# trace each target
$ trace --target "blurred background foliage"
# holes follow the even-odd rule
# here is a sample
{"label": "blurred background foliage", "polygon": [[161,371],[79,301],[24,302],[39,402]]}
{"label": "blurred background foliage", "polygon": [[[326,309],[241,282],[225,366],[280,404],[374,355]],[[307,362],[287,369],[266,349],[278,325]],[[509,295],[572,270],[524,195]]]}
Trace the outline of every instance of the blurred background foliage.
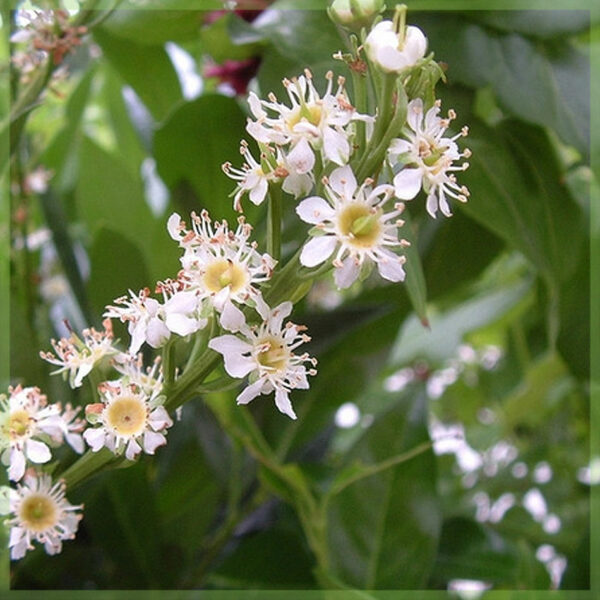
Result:
{"label": "blurred background foliage", "polygon": [[[426,1],[409,4],[409,22],[424,29],[437,59],[447,65],[447,84],[437,87],[444,109],[456,108],[458,125],[470,125],[471,166],[462,179],[472,194],[451,219],[427,219],[420,199],[408,205],[426,280],[428,329],[416,317],[404,287],[370,279],[340,295],[329,281],[319,282],[295,309],[295,321],[307,324],[320,367],[310,391],[295,396],[298,421],[289,422],[266,400],[252,403],[251,412],[279,459],[294,464],[315,490],[324,490],[350,469],[396,456],[431,438],[434,450],[347,486],[327,503],[328,539],[334,576],[347,585],[373,589],[453,589],[466,580],[497,589],[589,588],[589,488],[599,468],[589,457],[590,313],[589,247],[590,189],[597,199],[597,184],[590,169],[590,25],[589,11],[426,11]],[[77,330],[100,322],[103,307],[130,288],[134,291],[178,272],[178,252],[164,227],[169,214],[207,208],[214,218],[235,219],[230,197],[232,183],[220,170],[224,160],[240,165],[239,140],[245,137],[245,87],[284,98],[281,80],[311,68],[318,83],[327,70],[349,75],[332,54],[341,47],[340,36],[321,10],[299,10],[299,1],[248,1],[239,13],[198,10],[198,2],[153,2],[162,11],[138,10],[133,0],[121,2],[65,60],[70,75],[49,85],[12,150],[10,382],[40,386],[52,400],[85,405],[91,398],[86,388],[70,391],[37,356],[51,338],[65,335],[64,318]],[[209,407],[216,402],[234,402],[235,390],[210,395],[187,404],[164,449],[129,468],[102,473],[68,494],[72,503],[86,503],[78,537],[52,559],[39,549],[11,567],[11,587],[21,589],[315,589],[314,563],[298,518],[269,474],[222,431]],[[286,207],[284,254],[295,252],[307,234],[290,207]],[[245,205],[259,242],[264,233],[264,207]],[[22,185],[33,173],[49,175],[47,186]]]}

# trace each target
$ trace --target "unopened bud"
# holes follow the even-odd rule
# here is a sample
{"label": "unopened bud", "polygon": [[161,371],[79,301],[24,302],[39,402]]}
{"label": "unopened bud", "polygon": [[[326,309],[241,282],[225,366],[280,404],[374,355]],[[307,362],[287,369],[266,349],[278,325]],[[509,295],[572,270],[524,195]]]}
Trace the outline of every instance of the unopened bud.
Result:
{"label": "unopened bud", "polygon": [[335,22],[354,31],[359,32],[363,27],[368,28],[371,26],[374,20],[385,8],[384,0],[334,0],[328,10],[330,18]]}

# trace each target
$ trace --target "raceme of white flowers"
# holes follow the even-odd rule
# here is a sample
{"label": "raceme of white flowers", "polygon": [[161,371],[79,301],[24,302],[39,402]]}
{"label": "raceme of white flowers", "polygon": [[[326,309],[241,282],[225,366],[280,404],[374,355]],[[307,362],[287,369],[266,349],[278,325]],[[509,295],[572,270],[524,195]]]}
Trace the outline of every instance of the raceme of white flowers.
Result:
{"label": "raceme of white flowers", "polygon": [[[458,183],[455,173],[467,169],[470,150],[460,150],[457,141],[468,133],[465,126],[456,134],[446,134],[456,116],[452,110],[440,118],[440,101],[426,104],[427,93],[409,97],[421,70],[431,66],[426,37],[419,28],[405,25],[405,7],[399,7],[392,20],[381,20],[382,0],[365,0],[361,3],[335,0],[329,16],[360,35],[350,55],[335,54],[354,70],[353,86],[372,86],[363,97],[377,97],[401,117],[404,97],[405,118],[398,120],[382,109],[355,108],[344,77],[328,72],[323,82],[314,81],[310,70],[283,82],[288,97],[282,102],[271,92],[265,100],[250,92],[247,132],[256,142],[258,153],[253,154],[247,141],[241,141],[242,168],[225,163],[222,170],[237,184],[232,194],[234,209],[241,213],[246,195],[255,206],[267,202],[271,212],[278,196],[285,203],[278,207],[306,224],[307,236],[294,257],[280,265],[281,213],[267,223],[267,252],[262,252],[244,215],[233,228],[225,220],[213,221],[205,209],[191,215],[190,228],[176,212],[167,220],[167,233],[181,250],[180,269],[172,278],[158,282],[154,289],[130,290],[105,308],[103,330],[85,329],[79,335],[69,328],[69,337],[50,341],[54,352],[39,353],[75,389],[88,379],[95,399],[84,408],[85,421],[78,416],[81,409],[49,402],[37,387],[14,386],[0,400],[1,457],[15,486],[10,490],[9,515],[11,559],[19,559],[38,542],[50,555],[60,551],[64,540],[74,537],[84,507],[68,503],[64,481],[54,481],[46,471],[61,473],[51,452],[65,442],[80,455],[86,442],[93,456],[109,453],[127,460],[154,453],[167,442],[168,431],[173,425],[169,402],[171,389],[208,361],[211,372],[221,364],[227,376],[242,381],[236,402],[244,405],[262,396],[272,397],[278,410],[291,419],[298,418],[291,402],[296,390],[309,389],[309,377],[317,376],[316,361],[302,346],[311,341],[304,326],[289,321],[297,290],[332,271],[336,287],[345,290],[374,271],[387,282],[402,282],[406,279],[402,212],[422,190],[427,213],[435,218],[438,212],[450,217],[452,201],[466,202],[469,190]],[[172,351],[178,340],[189,345],[187,366],[175,365]],[[125,324],[129,339],[123,352],[113,334],[113,319]],[[149,367],[144,366],[143,346],[163,350]],[[203,378],[190,381],[189,389],[197,390]]]}

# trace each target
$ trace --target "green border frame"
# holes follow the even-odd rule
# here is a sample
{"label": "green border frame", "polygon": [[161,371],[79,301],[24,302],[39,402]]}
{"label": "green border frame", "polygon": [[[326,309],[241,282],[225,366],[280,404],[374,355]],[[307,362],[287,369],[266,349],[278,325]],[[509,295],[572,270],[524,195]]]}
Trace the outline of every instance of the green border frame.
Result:
{"label": "green border frame", "polygon": [[[369,593],[341,591],[284,590],[214,591],[195,590],[183,591],[13,591],[9,590],[8,564],[0,565],[0,598],[59,600],[84,597],[96,600],[191,600],[197,598],[204,600],[316,600],[322,598],[329,600],[340,600],[347,598],[389,600],[437,600],[447,597],[460,597],[444,591],[380,591]],[[600,198],[600,186],[590,191],[591,214],[590,279],[591,379],[590,394],[590,423],[591,431],[590,456],[600,457]],[[590,525],[591,531],[590,560],[591,568],[590,591],[491,591],[479,596],[491,600],[594,600],[600,596],[600,484],[591,487]],[[3,384],[9,380],[9,259],[10,241],[8,230],[10,214],[8,173],[0,173],[0,380]],[[591,167],[597,182],[600,182],[600,25],[592,28],[590,37],[591,75]],[[588,10],[594,22],[600,21],[600,2],[592,0],[504,0],[501,10]],[[415,0],[407,2],[409,9],[428,10],[493,10],[490,0]],[[289,0],[289,8],[321,10],[327,4],[326,0]],[[17,3],[13,0],[2,4],[0,9],[4,24],[0,44],[7,45],[7,37],[4,33],[8,12]],[[195,9],[210,10],[223,7],[220,0],[196,0]],[[171,0],[169,9],[189,9],[190,0]],[[5,90],[0,85],[0,106],[8,106],[8,85]],[[140,10],[163,10],[152,6],[153,0],[149,0]],[[9,151],[8,136],[0,140],[1,149]],[[113,5],[111,0],[99,4]]]}

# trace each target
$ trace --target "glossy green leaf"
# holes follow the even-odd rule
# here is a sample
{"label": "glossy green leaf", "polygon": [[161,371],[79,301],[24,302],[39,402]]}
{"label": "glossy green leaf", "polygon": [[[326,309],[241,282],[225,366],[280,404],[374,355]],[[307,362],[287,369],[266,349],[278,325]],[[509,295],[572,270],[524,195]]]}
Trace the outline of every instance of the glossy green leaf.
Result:
{"label": "glossy green leaf", "polygon": [[454,355],[465,334],[474,331],[502,318],[513,311],[520,312],[528,305],[531,299],[528,295],[531,289],[531,282],[525,281],[511,284],[497,290],[485,292],[471,298],[446,312],[430,311],[430,327],[426,330],[416,318],[410,318],[403,324],[391,354],[390,363],[395,368],[402,367],[419,358],[427,359],[437,364]]}
{"label": "glossy green leaf", "polygon": [[427,291],[424,272],[418,250],[417,241],[417,233],[408,211],[402,214],[405,222],[401,232],[402,237],[410,243],[409,247],[403,249],[403,253],[406,257],[406,262],[404,266],[406,273],[405,285],[414,310],[421,321],[425,326],[428,322],[427,313]]}
{"label": "glossy green leaf", "polygon": [[96,28],[94,32],[94,37],[101,47],[107,59],[119,73],[126,82],[131,86],[148,109],[156,121],[162,121],[177,104],[182,101],[182,95],[179,80],[169,57],[163,47],[142,45],[134,41],[119,39],[102,28]]}
{"label": "glossy green leaf", "polygon": [[[328,508],[328,542],[332,573],[339,579],[352,586],[369,589],[419,589],[425,586],[430,573],[440,531],[441,519],[435,487],[435,463],[432,450],[391,469],[353,483],[331,499]],[[426,398],[422,395],[418,395],[408,402],[399,404],[372,424],[355,446],[345,457],[346,465],[360,460],[363,464],[375,464],[412,448],[428,439],[426,420]]]}
{"label": "glossy green leaf", "polygon": [[583,248],[585,233],[583,216],[578,206],[572,199],[562,179],[563,175],[547,137],[542,130],[522,123],[510,122],[495,130],[476,125],[468,139],[473,153],[468,170],[461,175],[461,181],[467,185],[471,193],[470,199],[461,209],[523,253],[536,267],[547,280],[556,283],[570,276]]}
{"label": "glossy green leaf", "polygon": [[[134,242],[108,226],[101,226],[95,233],[89,252],[90,264],[90,279],[88,285],[88,292],[96,314],[101,315],[105,306],[111,303],[114,299],[127,294],[127,290],[137,291],[148,286],[151,281],[142,251]],[[115,260],[118,256],[119,268],[115,270]]]}
{"label": "glossy green leaf", "polygon": [[516,546],[512,546],[490,528],[484,525],[463,517],[455,517],[445,521],[443,525],[437,557],[432,577],[433,583],[440,587],[446,587],[449,580],[454,579],[463,579],[480,580],[492,582],[496,585],[512,586],[515,582],[518,566],[518,554]]}
{"label": "glossy green leaf", "polygon": [[[120,234],[141,250],[151,279],[144,284],[152,288],[157,280],[172,276],[177,272],[179,250],[168,235],[164,217],[154,218],[145,200],[140,178],[133,175],[130,169],[114,156],[87,138],[82,142],[80,158],[81,168],[76,194],[76,199],[78,212],[92,234],[103,225]],[[105,247],[106,253],[112,257],[110,247]]]}
{"label": "glossy green leaf", "polygon": [[450,15],[419,16],[417,23],[427,31],[430,47],[435,50],[436,59],[449,64],[447,75],[449,81],[462,83],[471,87],[481,87],[491,85],[501,106],[518,118],[554,129],[565,142],[574,146],[584,154],[589,154],[589,84],[590,74],[589,59],[567,41],[559,41],[547,46],[535,43],[516,33],[500,34],[459,16]]}
{"label": "glossy green leaf", "polygon": [[[181,105],[156,132],[154,142],[154,154],[160,176],[172,190],[182,185],[190,185],[197,199],[181,207],[186,211],[208,209],[214,219],[225,217],[234,222],[237,214],[233,209],[233,201],[229,196],[236,184],[222,172],[221,167],[224,162],[229,161],[240,167],[243,161],[239,153],[239,142],[244,136],[245,119],[242,112],[234,99],[214,94]],[[250,221],[255,214],[249,202],[245,202]]]}
{"label": "glossy green leaf", "polygon": [[488,26],[502,31],[519,33],[525,36],[543,39],[570,35],[586,31],[590,25],[590,12],[585,10],[541,10],[523,10],[515,11],[499,10],[479,11],[468,14],[470,18]]}
{"label": "glossy green leaf", "polygon": [[[179,0],[175,3],[169,0],[161,0],[160,13],[152,10],[135,8],[135,2],[128,1],[122,2],[118,9],[103,23],[102,28],[113,36],[144,45],[161,45],[169,41],[184,41],[196,39],[206,15],[197,2],[189,1],[186,7],[178,6],[183,3]],[[175,4],[176,8],[170,8]]]}

